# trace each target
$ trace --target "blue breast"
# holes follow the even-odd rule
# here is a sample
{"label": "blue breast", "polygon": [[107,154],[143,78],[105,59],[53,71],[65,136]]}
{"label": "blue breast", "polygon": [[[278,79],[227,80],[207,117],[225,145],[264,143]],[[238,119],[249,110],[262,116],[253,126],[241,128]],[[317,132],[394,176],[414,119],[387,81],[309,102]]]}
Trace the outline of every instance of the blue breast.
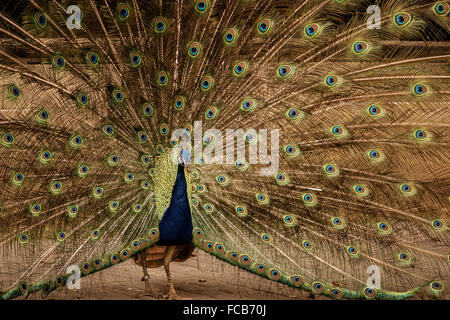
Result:
{"label": "blue breast", "polygon": [[189,202],[187,192],[187,185],[184,173],[184,167],[178,164],[178,169],[176,181],[173,190],[170,205],[166,210],[159,224],[160,238],[158,242],[159,245],[179,245],[189,243],[191,242],[193,229]]}

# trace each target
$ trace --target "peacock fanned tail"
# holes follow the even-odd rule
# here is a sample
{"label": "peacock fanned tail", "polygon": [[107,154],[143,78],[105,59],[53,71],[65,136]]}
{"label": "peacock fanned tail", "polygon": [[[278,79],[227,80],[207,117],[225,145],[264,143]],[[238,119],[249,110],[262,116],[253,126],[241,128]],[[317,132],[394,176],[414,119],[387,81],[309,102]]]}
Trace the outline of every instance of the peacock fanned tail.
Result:
{"label": "peacock fanned tail", "polygon": [[211,255],[262,277],[317,294],[338,298],[402,299],[413,296],[420,290],[433,297],[445,298],[450,285],[449,140],[449,1],[416,0],[363,1],[335,0],[229,0],[117,1],[113,0],[45,1],[32,0],[0,5],[0,83],[2,95],[0,113],[0,294],[6,300],[39,291],[44,295],[65,285],[77,265],[83,277],[120,263],[158,242],[158,224],[170,202],[177,172],[175,159],[181,143],[171,133],[183,131],[192,140],[192,166],[186,177],[193,227],[193,244]]}

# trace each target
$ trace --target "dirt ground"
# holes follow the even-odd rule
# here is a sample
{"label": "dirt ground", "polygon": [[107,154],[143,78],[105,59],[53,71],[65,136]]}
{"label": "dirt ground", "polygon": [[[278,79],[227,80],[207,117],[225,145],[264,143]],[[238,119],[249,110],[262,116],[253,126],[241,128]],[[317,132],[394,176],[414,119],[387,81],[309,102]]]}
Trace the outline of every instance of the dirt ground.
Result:
{"label": "dirt ground", "polygon": [[[222,300],[283,299],[311,299],[310,294],[287,286],[263,279],[238,268],[230,265],[196,249],[195,256],[184,262],[180,263],[175,262],[171,263],[171,271],[177,293],[180,297],[201,300],[207,299],[211,300],[218,299]],[[143,291],[144,283],[141,279],[143,275],[142,268],[137,266],[131,258],[130,260],[108,269],[81,279],[81,289],[76,291],[70,290],[66,287],[51,293],[46,299],[65,300],[77,299],[86,300],[131,300],[138,299],[137,295]],[[153,290],[163,294],[168,294],[168,285],[164,266],[153,269],[149,269],[150,283]],[[40,294],[36,293],[29,296],[28,299],[41,299]],[[143,297],[139,299],[155,299],[151,297]],[[315,297],[315,299],[324,299],[324,297]]]}

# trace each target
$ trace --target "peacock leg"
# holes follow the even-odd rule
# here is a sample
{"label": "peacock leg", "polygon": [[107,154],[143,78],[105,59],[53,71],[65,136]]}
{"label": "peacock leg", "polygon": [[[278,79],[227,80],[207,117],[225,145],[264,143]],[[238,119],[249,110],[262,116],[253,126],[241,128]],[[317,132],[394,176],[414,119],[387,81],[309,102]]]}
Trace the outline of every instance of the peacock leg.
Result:
{"label": "peacock leg", "polygon": [[172,279],[170,272],[169,266],[173,256],[175,252],[176,246],[168,246],[164,260],[164,267],[167,275],[167,279],[169,284],[169,292],[167,296],[164,296],[165,299],[174,300],[179,300],[184,299],[179,297],[176,293]]}
{"label": "peacock leg", "polygon": [[138,295],[137,298],[140,298],[144,296],[149,296],[153,297],[157,299],[161,299],[162,295],[158,293],[157,293],[151,289],[149,281],[149,276],[147,270],[146,261],[147,251],[145,250],[140,253],[139,252],[141,262],[143,267],[143,271],[144,275],[142,279],[145,283],[145,288],[144,292]]}

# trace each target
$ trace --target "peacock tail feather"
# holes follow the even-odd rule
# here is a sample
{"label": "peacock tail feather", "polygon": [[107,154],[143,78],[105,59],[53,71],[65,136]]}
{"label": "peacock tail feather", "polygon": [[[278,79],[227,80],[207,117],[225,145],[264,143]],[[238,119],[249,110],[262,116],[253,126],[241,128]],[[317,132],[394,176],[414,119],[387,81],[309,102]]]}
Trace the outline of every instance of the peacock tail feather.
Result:
{"label": "peacock tail feather", "polygon": [[[450,285],[449,142],[449,2],[425,0],[352,1],[344,0],[222,0],[124,1],[108,0],[48,1],[30,0],[0,5],[0,85],[2,92],[0,119],[0,297],[8,299],[40,291],[44,296],[63,286],[72,274],[70,266],[79,266],[82,277],[118,264],[158,242],[158,224],[170,202],[178,167],[170,158],[179,152],[180,142],[173,134],[180,131],[191,138],[192,163],[190,172],[185,171],[194,230],[192,242],[200,249],[242,269],[286,285],[335,298],[401,299],[413,296],[420,290],[433,297],[445,298]],[[381,283],[371,285],[368,271],[377,269]]]}

